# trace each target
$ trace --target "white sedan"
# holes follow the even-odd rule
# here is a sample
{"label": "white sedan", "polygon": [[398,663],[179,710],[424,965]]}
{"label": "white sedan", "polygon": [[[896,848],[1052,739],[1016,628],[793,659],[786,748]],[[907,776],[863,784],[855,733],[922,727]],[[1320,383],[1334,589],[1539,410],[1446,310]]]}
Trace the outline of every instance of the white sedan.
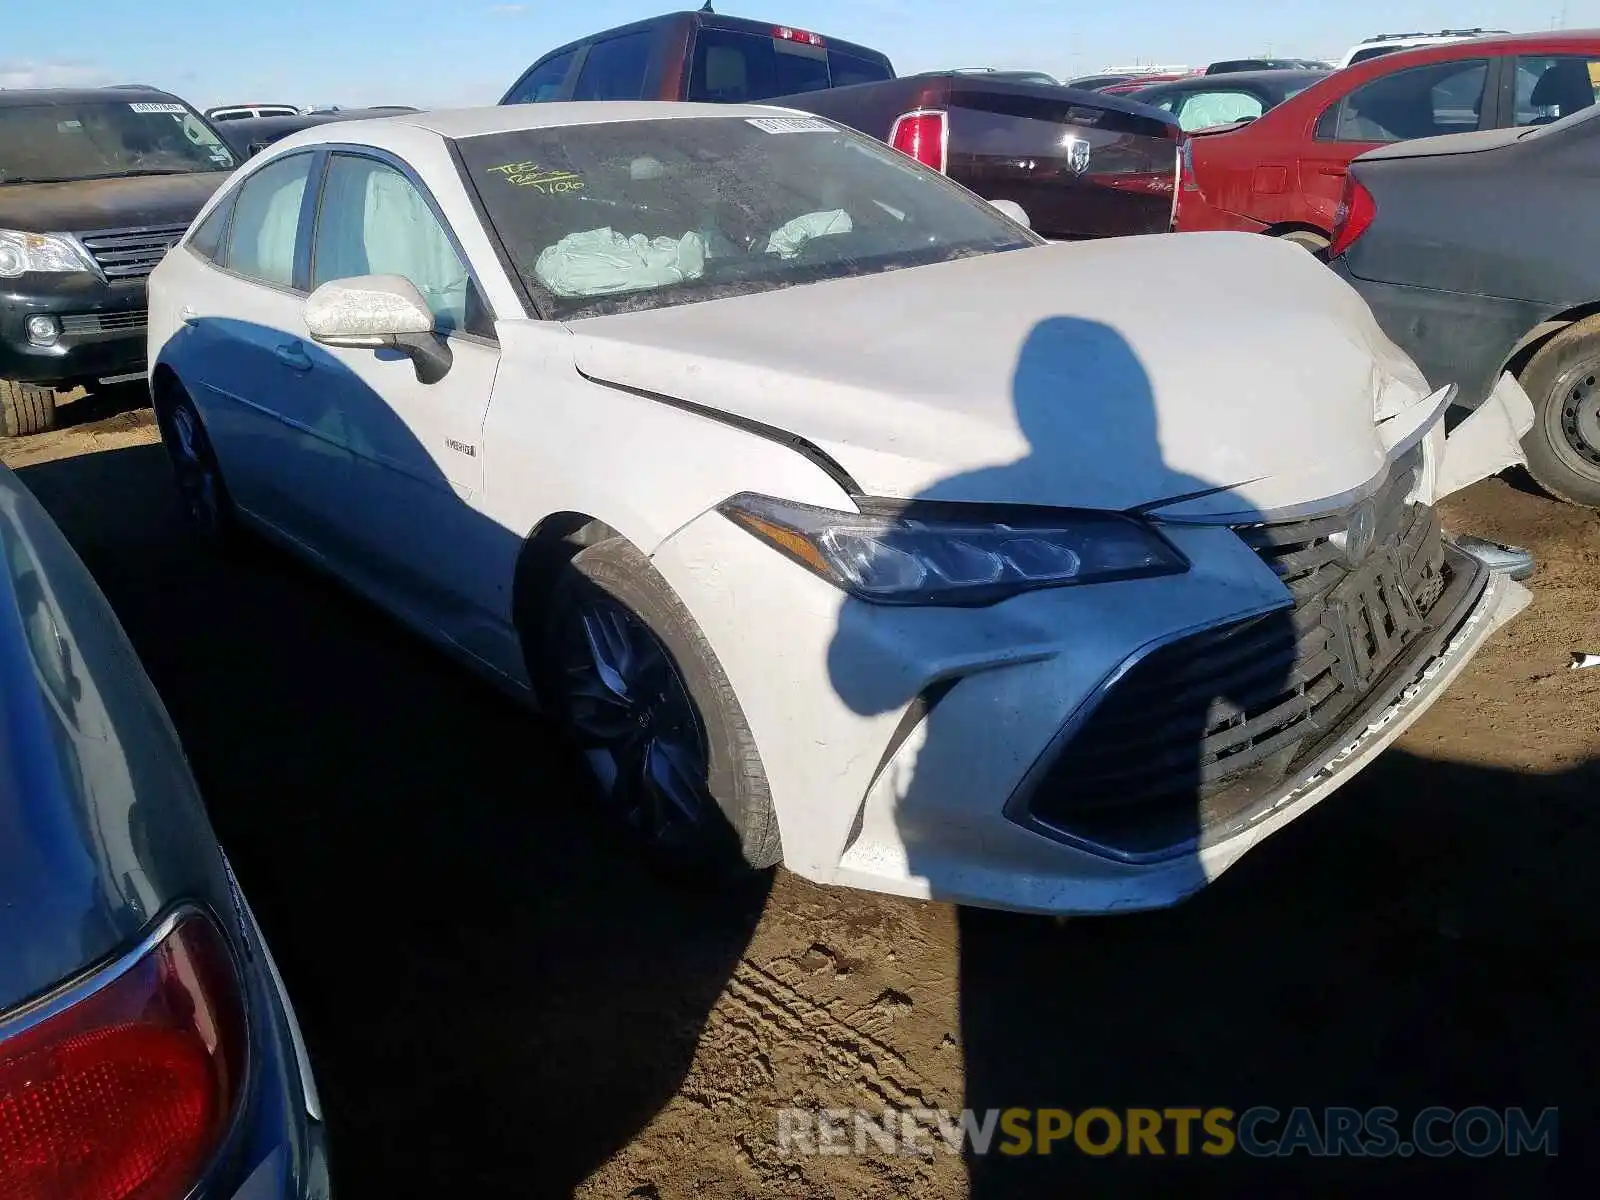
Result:
{"label": "white sedan", "polygon": [[[611,102],[416,114],[305,130],[251,161],[214,199],[150,279],[150,389],[187,509],[208,536],[244,524],[313,560],[471,666],[556,716],[593,767],[600,804],[664,866],[717,876],[781,863],[817,881],[1040,912],[1100,912],[1175,903],[1346,781],[1424,711],[1527,592],[1454,546],[1431,508],[1442,494],[1518,460],[1529,404],[1512,381],[1446,440],[1447,391],[1432,392],[1347,286],[1298,249],[1253,236],[1200,234],[1047,245],[1018,219],[879,143],[815,118],[769,108]],[[530,805],[583,802],[529,791]]]}

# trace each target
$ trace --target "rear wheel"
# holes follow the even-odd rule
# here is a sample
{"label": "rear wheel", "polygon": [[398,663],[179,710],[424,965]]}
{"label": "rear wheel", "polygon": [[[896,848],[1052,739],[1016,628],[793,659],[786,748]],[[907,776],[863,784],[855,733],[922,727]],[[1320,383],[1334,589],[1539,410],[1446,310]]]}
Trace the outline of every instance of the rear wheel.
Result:
{"label": "rear wheel", "polygon": [[677,596],[638,550],[623,538],[612,538],[577,552],[557,584],[548,606],[538,673],[543,696],[590,768],[607,813],[660,869],[691,879],[730,882],[781,860],[778,830],[764,771],[739,703],[710,646]]}
{"label": "rear wheel", "polygon": [[0,379],[0,432],[9,437],[29,436],[47,431],[56,426],[56,393],[53,389],[28,383]]}
{"label": "rear wheel", "polygon": [[172,464],[181,506],[191,527],[206,541],[221,542],[232,530],[232,507],[217,459],[198,411],[181,384],[172,379],[163,385],[156,402],[157,419],[163,441]]}
{"label": "rear wheel", "polygon": [[1522,442],[1530,474],[1545,491],[1565,501],[1587,507],[1600,507],[1600,319],[1591,318],[1567,328],[1547,342],[1525,366],[1519,379],[1534,405],[1536,420]]}

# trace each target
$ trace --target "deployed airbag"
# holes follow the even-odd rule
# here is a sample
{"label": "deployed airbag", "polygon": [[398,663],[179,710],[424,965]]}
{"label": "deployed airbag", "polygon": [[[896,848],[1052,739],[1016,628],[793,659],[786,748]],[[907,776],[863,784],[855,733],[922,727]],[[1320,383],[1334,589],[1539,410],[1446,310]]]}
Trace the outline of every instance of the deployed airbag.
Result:
{"label": "deployed airbag", "polygon": [[803,246],[813,238],[835,234],[850,233],[853,229],[853,221],[845,210],[832,210],[808,213],[789,221],[769,236],[766,249],[768,253],[775,253],[784,258],[790,258],[798,254]]}
{"label": "deployed airbag", "polygon": [[607,227],[567,235],[540,253],[535,265],[535,277],[555,294],[563,297],[603,295],[659,287],[699,278],[705,270],[705,245],[699,234],[690,232],[677,239],[660,237],[651,240],[640,234],[627,237]]}

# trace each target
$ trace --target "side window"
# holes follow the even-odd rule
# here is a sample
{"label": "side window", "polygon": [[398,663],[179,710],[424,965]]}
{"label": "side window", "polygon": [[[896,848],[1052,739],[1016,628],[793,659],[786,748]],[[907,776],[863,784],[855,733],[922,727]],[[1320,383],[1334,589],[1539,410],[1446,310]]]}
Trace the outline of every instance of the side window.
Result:
{"label": "side window", "polygon": [[1194,93],[1187,98],[1178,115],[1180,128],[1186,132],[1200,130],[1240,121],[1259,118],[1265,109],[1259,98],[1247,92],[1232,90]]}
{"label": "side window", "polygon": [[1391,72],[1357,88],[1324,113],[1317,126],[1317,137],[1327,140],[1386,143],[1477,129],[1480,124],[1484,91],[1488,73],[1488,60],[1477,59],[1433,64]]}
{"label": "side window", "polygon": [[575,49],[547,60],[537,65],[519,81],[507,98],[506,103],[514,104],[544,102],[557,99],[577,54]]}
{"label": "side window", "polygon": [[229,232],[224,264],[234,271],[259,281],[284,287],[292,287],[299,217],[313,155],[308,153],[292,155],[276,161],[258,171],[243,183],[234,202],[234,216]]}
{"label": "side window", "polygon": [[1515,126],[1524,126],[1548,124],[1595,104],[1600,88],[1600,56],[1542,56],[1516,58]]}
{"label": "side window", "polygon": [[223,237],[234,205],[234,198],[230,196],[225,198],[218,204],[197,229],[189,241],[189,248],[206,259],[222,264]]}
{"label": "side window", "polygon": [[403,173],[374,159],[335,154],[330,160],[321,198],[312,251],[312,287],[334,280],[377,274],[400,275],[415,285],[432,310],[440,332],[462,331],[489,334],[492,330],[467,268],[425,198]]}
{"label": "side window", "polygon": [[590,49],[576,83],[573,100],[638,100],[643,96],[646,74],[650,61],[653,32],[646,30],[595,43]]}

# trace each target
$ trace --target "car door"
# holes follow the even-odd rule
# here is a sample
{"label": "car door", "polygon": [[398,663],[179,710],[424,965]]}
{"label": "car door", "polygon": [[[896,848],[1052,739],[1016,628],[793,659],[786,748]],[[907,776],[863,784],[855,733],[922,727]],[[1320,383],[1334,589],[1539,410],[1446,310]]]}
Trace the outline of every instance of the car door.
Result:
{"label": "car door", "polygon": [[1480,129],[1490,119],[1484,108],[1489,86],[1491,59],[1485,58],[1447,60],[1388,72],[1357,86],[1322,111],[1300,156],[1301,219],[1331,231],[1351,160],[1379,146],[1405,140]]}
{"label": "car door", "polygon": [[309,151],[281,157],[252,172],[199,232],[192,247],[211,260],[205,267],[196,260],[183,286],[182,328],[171,356],[206,425],[236,504],[314,552],[327,541],[329,516],[346,501],[349,460],[337,437],[336,421],[313,377],[313,351],[304,332],[304,236],[317,155]]}
{"label": "car door", "polygon": [[340,416],[340,437],[350,457],[356,502],[335,515],[341,571],[390,607],[470,650],[504,605],[497,565],[504,562],[506,533],[478,512],[483,482],[479,441],[500,358],[493,317],[464,254],[423,182],[405,162],[380,152],[340,148],[329,154],[309,254],[312,287],[363,275],[395,275],[408,279],[427,301],[451,353],[451,368],[438,382],[422,383],[411,360],[396,351],[317,347],[333,365],[320,382]]}

